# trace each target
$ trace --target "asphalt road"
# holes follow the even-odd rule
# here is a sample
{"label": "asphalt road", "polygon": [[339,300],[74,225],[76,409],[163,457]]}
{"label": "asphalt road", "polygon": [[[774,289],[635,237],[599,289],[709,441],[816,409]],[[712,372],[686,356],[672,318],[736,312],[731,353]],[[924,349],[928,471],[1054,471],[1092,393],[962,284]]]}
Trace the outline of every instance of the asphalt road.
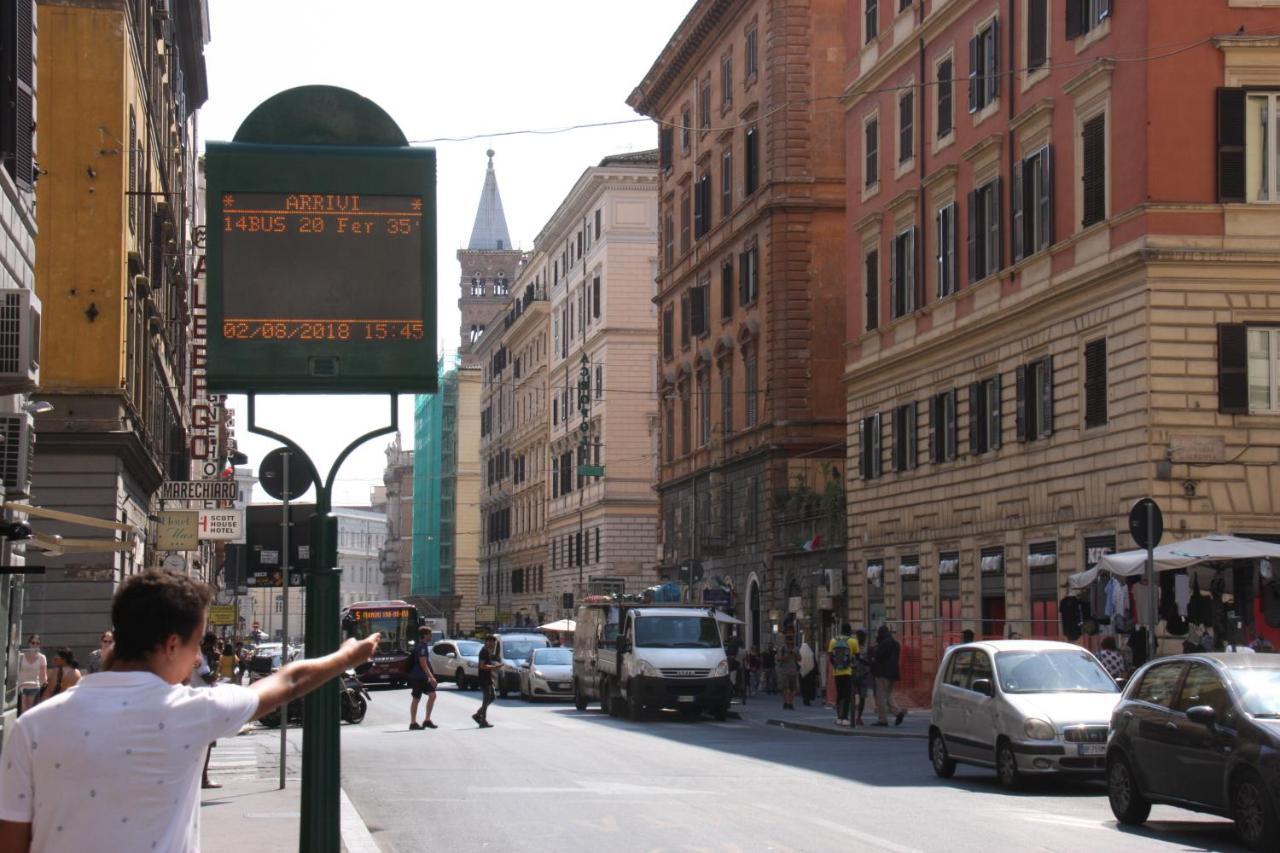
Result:
{"label": "asphalt road", "polygon": [[655,715],[641,724],[610,718],[594,708],[581,714],[567,704],[526,704],[517,699],[500,700],[489,710],[493,729],[479,730],[469,717],[478,707],[478,693],[460,693],[442,685],[434,716],[438,730],[408,731],[408,691],[377,691],[363,725],[342,727],[342,784],[384,853],[433,850],[590,851],[908,851],[1237,851],[1229,822],[1168,807],[1155,807],[1150,824],[1138,831],[1117,829],[1101,784],[1041,782],[1017,792],[1004,792],[987,771],[961,768],[951,781],[934,778],[922,741],[844,737],[790,731],[751,722],[682,721],[675,715]]}

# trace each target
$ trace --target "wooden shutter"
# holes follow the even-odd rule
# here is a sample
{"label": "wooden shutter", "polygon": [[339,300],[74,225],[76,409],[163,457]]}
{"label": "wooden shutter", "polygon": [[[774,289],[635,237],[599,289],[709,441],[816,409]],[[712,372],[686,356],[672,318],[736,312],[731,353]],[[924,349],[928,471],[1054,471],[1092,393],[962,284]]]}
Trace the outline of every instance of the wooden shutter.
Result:
{"label": "wooden shutter", "polygon": [[1002,442],[1002,384],[1001,375],[997,373],[992,378],[987,401],[990,413],[990,433],[988,437],[988,446],[992,449],[998,449]]}
{"label": "wooden shutter", "polygon": [[1028,32],[1026,65],[1031,69],[1037,69],[1045,64],[1047,56],[1047,0],[1028,0],[1027,9],[1027,28]]}
{"label": "wooden shutter", "polygon": [[1247,350],[1247,333],[1246,326],[1242,324],[1218,324],[1218,363],[1219,411],[1223,413],[1238,413],[1243,414],[1248,412]]}
{"label": "wooden shutter", "polygon": [[722,267],[721,298],[722,318],[726,319],[731,317],[733,312],[733,268],[731,262],[726,262]]}
{"label": "wooden shutter", "polygon": [[739,290],[738,299],[740,305],[745,305],[750,301],[748,288],[749,258],[748,252],[739,253]]}
{"label": "wooden shutter", "polygon": [[1245,169],[1245,129],[1246,121],[1245,108],[1246,104],[1245,91],[1240,88],[1224,88],[1217,88],[1216,120],[1217,132],[1217,174],[1218,202],[1246,202]]}
{"label": "wooden shutter", "polygon": [[999,19],[992,21],[990,32],[990,45],[985,60],[987,79],[987,104],[999,97],[1001,72],[1000,61],[1000,32]]}
{"label": "wooden shutter", "polygon": [[938,82],[936,130],[938,138],[946,136],[952,129],[953,67],[953,60],[947,59],[938,68]]}
{"label": "wooden shutter", "polygon": [[1016,436],[1018,441],[1024,441],[1028,440],[1027,429],[1027,365],[1019,365],[1016,369]]}
{"label": "wooden shutter", "polygon": [[1052,146],[1046,146],[1041,152],[1038,162],[1041,175],[1040,188],[1040,194],[1037,200],[1039,212],[1040,233],[1036,235],[1036,250],[1053,245],[1054,240],[1053,217],[1053,196],[1054,178]]}
{"label": "wooden shutter", "polygon": [[979,36],[975,36],[969,40],[968,109],[971,114],[978,110],[979,87],[981,81],[979,77]]}
{"label": "wooden shutter", "polygon": [[916,467],[918,459],[917,435],[918,429],[918,414],[917,403],[913,401],[906,405],[904,413],[905,418],[904,429],[906,440],[906,465],[908,471]]}
{"label": "wooden shutter", "polygon": [[0,3],[0,25],[3,31],[0,44],[0,81],[5,86],[0,101],[0,162],[9,171],[19,191],[32,191],[34,182],[34,98],[33,33],[32,0],[6,0]]}
{"label": "wooden shutter", "polygon": [[703,179],[699,178],[695,184],[693,204],[694,210],[694,235],[695,239],[702,237],[706,230],[703,185]]}
{"label": "wooden shutter", "polygon": [[660,166],[663,171],[669,170],[672,166],[673,142],[673,137],[674,129],[670,127],[663,127],[660,131],[660,142],[659,146],[660,160]]}
{"label": "wooden shutter", "polygon": [[990,232],[989,249],[989,254],[986,258],[986,274],[991,274],[1000,270],[1003,266],[1002,224],[1003,209],[1002,204],[1002,177],[996,177],[991,184],[991,191],[990,206],[991,214],[988,226]]}
{"label": "wooden shutter", "polygon": [[942,400],[940,395],[935,395],[929,398],[929,414],[930,434],[929,457],[931,462],[936,463],[943,461],[944,449],[944,444],[942,435],[943,419],[940,412]]}
{"label": "wooden shutter", "polygon": [[936,271],[935,294],[936,298],[941,299],[945,294],[944,288],[945,280],[945,270],[946,260],[944,247],[945,243],[944,224],[944,208],[939,208],[935,213],[935,267]]}
{"label": "wooden shutter", "polygon": [[1037,402],[1039,406],[1038,431],[1040,436],[1049,436],[1053,434],[1054,428],[1054,384],[1052,356],[1046,356],[1040,363],[1040,398]]}
{"label": "wooden shutter", "polygon": [[907,250],[905,254],[905,279],[906,285],[903,292],[904,297],[907,301],[908,313],[918,309],[923,305],[923,276],[917,268],[917,258],[919,250],[918,227],[912,226],[907,233]]}
{"label": "wooden shutter", "polygon": [[984,402],[982,398],[982,385],[979,381],[969,385],[969,449],[971,454],[976,455],[982,452],[984,442],[985,410]]}
{"label": "wooden shutter", "polygon": [[1065,0],[1066,18],[1066,35],[1068,39],[1073,39],[1081,35],[1084,31],[1083,27],[1084,7],[1085,0]]}
{"label": "wooden shutter", "polygon": [[600,305],[601,299],[601,279],[598,275],[593,278],[592,291],[592,308],[594,318],[599,319],[601,315],[601,309]]}
{"label": "wooden shutter", "polygon": [[1029,244],[1025,235],[1028,208],[1026,196],[1030,194],[1031,182],[1028,178],[1027,161],[1023,160],[1014,163],[1011,169],[1011,195],[1012,243],[1013,259],[1015,263],[1023,257]]}
{"label": "wooden shutter", "polygon": [[888,288],[891,300],[891,319],[896,319],[902,315],[901,306],[899,296],[900,271],[898,266],[900,252],[898,239],[895,235],[890,241],[889,277]]}
{"label": "wooden shutter", "polygon": [[1084,350],[1085,373],[1085,427],[1101,425],[1107,423],[1107,376],[1106,339],[1102,338],[1087,343]]}
{"label": "wooden shutter", "polygon": [[977,235],[979,231],[977,219],[976,191],[970,191],[967,195],[967,232],[966,236],[967,254],[968,278],[971,283],[978,280],[977,245]]}
{"label": "wooden shutter", "polygon": [[870,441],[870,418],[863,418],[859,424],[858,472],[864,480],[872,479],[872,441]]}
{"label": "wooden shutter", "polygon": [[[1106,135],[1105,114],[1100,114],[1086,122],[1082,129],[1082,160],[1083,172],[1082,176],[1083,194],[1082,226],[1087,227],[1104,219],[1106,214],[1105,209],[1106,176],[1105,167],[1105,139]],[[1243,117],[1241,123],[1241,134],[1243,134]],[[1240,187],[1243,191],[1243,176]],[[1244,169],[1242,164],[1241,177]]]}
{"label": "wooden shutter", "polygon": [[879,312],[878,301],[879,288],[878,283],[879,266],[878,261],[878,250],[873,250],[866,255],[865,264],[866,329],[870,330],[878,328],[878,316]]}
{"label": "wooden shutter", "polygon": [[953,389],[943,395],[942,411],[944,424],[944,445],[943,452],[944,460],[949,461],[956,459],[958,442],[957,427],[957,391]]}
{"label": "wooden shutter", "polygon": [[705,302],[705,286],[691,288],[690,311],[690,326],[693,336],[700,336],[706,329]]}

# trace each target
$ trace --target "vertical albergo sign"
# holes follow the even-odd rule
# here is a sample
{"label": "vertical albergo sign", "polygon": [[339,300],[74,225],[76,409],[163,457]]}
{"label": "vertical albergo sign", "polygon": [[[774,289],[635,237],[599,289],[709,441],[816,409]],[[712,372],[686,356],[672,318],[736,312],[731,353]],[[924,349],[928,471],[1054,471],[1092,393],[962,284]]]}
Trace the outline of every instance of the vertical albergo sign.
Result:
{"label": "vertical albergo sign", "polygon": [[[277,95],[249,116],[232,142],[206,145],[206,175],[209,327],[207,381],[211,391],[258,393],[334,393],[431,392],[436,391],[435,242],[435,151],[410,147],[397,126],[374,103],[331,87],[307,87]],[[331,122],[317,135],[311,126],[316,110],[333,112],[335,99],[353,118],[349,133],[334,134]]]}

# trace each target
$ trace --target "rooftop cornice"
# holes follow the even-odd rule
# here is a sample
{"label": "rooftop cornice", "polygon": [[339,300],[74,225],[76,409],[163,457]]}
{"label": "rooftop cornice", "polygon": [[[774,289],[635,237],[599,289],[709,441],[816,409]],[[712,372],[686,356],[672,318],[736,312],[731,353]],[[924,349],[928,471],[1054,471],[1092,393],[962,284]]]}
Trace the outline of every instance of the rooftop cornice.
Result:
{"label": "rooftop cornice", "polygon": [[676,30],[641,82],[627,99],[627,103],[640,114],[656,118],[655,109],[666,97],[672,85],[696,56],[722,21],[726,13],[733,4],[733,0],[698,0]]}

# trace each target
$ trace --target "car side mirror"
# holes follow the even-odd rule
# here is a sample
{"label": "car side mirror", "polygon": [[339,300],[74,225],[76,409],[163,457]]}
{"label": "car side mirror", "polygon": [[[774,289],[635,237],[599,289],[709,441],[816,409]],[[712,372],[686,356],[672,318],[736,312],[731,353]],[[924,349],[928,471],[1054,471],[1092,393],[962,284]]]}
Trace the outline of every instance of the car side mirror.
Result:
{"label": "car side mirror", "polygon": [[1216,720],[1216,712],[1211,706],[1203,705],[1190,707],[1185,713],[1188,719],[1193,722],[1203,725],[1211,729],[1214,727]]}
{"label": "car side mirror", "polygon": [[971,682],[971,689],[989,697],[993,695],[993,685],[991,680],[986,678],[979,678]]}

